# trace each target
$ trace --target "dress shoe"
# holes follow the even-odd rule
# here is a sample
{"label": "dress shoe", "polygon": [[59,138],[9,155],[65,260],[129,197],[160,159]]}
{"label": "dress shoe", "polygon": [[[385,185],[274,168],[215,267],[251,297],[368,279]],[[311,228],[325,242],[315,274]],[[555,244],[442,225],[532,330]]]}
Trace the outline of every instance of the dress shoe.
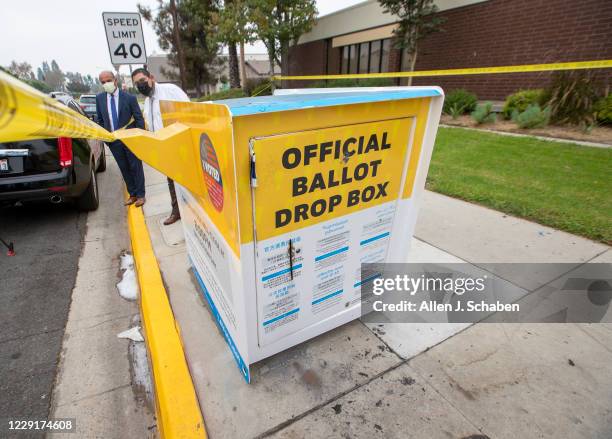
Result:
{"label": "dress shoe", "polygon": [[124,205],[127,206],[128,206],[135,203],[137,200],[137,198],[135,197],[130,196],[125,202]]}
{"label": "dress shoe", "polygon": [[173,213],[162,223],[165,225],[170,225],[180,220],[180,214]]}
{"label": "dress shoe", "polygon": [[134,205],[136,206],[134,207],[140,207],[144,205],[146,201],[145,197],[140,197],[142,198],[137,198],[137,199]]}

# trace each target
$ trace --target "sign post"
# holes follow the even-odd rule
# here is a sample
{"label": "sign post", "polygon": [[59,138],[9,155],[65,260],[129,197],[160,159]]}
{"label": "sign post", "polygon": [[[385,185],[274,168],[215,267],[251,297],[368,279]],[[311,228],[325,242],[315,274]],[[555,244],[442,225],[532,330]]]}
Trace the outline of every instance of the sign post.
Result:
{"label": "sign post", "polygon": [[139,64],[147,64],[146,52],[143,35],[141,18],[139,13],[121,12],[105,12],[102,14],[112,65]]}

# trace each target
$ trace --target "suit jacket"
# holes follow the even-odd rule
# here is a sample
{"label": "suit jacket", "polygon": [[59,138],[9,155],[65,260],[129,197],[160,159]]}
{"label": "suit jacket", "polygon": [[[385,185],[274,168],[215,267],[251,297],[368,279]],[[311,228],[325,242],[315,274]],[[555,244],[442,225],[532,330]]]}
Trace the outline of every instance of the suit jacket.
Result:
{"label": "suit jacket", "polygon": [[[144,119],[136,97],[119,89],[118,127],[145,129]],[[107,130],[111,132],[111,117],[108,111],[107,102],[107,93],[103,92],[96,95],[97,113],[98,123]],[[110,142],[114,144],[121,141]]]}

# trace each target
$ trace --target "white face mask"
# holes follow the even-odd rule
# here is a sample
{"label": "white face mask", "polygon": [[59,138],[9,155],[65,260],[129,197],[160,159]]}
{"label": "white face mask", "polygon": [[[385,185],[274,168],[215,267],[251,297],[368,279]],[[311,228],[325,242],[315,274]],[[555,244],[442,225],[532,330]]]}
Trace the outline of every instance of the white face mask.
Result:
{"label": "white face mask", "polygon": [[103,87],[106,92],[110,94],[112,94],[115,92],[116,88],[114,82],[107,82],[103,84]]}

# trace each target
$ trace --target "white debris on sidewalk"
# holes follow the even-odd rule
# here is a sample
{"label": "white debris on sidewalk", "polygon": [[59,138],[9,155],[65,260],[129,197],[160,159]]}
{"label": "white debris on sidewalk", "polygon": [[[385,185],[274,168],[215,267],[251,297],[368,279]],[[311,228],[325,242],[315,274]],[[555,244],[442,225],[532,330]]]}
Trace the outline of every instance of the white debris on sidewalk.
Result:
{"label": "white debris on sidewalk", "polygon": [[118,338],[124,338],[129,339],[133,341],[141,342],[145,340],[140,332],[140,326],[136,326],[129,329],[118,334],[117,335]]}
{"label": "white debris on sidewalk", "polygon": [[127,300],[133,301],[137,299],[138,295],[138,287],[134,265],[134,260],[132,254],[126,253],[121,255],[121,259],[120,268],[123,273],[122,280],[116,285],[119,292],[120,296]]}
{"label": "white debris on sidewalk", "polygon": [[134,264],[134,260],[133,256],[129,253],[125,253],[121,255],[120,262],[120,269],[122,270],[126,270],[130,268],[133,268]]}

